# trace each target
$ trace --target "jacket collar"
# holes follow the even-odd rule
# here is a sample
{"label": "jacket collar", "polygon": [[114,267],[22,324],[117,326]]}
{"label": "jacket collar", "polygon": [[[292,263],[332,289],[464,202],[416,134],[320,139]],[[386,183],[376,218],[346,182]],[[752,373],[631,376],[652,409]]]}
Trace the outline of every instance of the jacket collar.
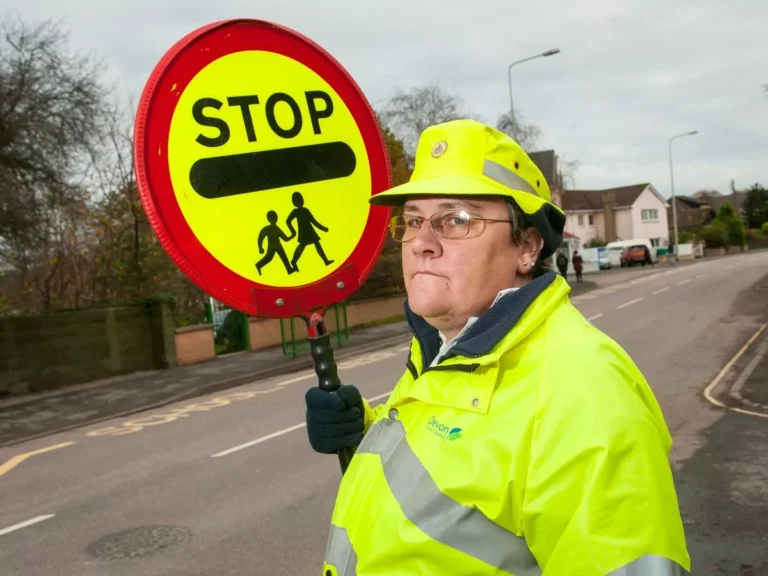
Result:
{"label": "jacket collar", "polygon": [[[462,335],[441,362],[449,358],[460,356],[474,359],[490,355],[502,340],[509,340],[514,328],[538,296],[551,286],[561,288],[556,294],[563,297],[569,290],[569,286],[551,270],[519,289],[505,294],[490,308],[479,317]],[[428,367],[439,352],[441,341],[438,330],[428,324],[424,318],[414,313],[406,300],[404,304],[405,315],[411,329],[421,348],[423,367]],[[545,306],[530,323],[537,325],[543,320],[543,314],[550,306]],[[533,325],[521,328],[520,332],[529,332]],[[514,341],[508,341],[505,349],[513,345]]]}

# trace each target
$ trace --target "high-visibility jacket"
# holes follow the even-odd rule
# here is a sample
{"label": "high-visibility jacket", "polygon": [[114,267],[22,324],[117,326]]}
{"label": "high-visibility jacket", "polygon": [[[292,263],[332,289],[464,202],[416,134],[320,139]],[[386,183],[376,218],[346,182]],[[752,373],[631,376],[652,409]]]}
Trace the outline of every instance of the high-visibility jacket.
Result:
{"label": "high-visibility jacket", "polygon": [[414,334],[406,370],[386,403],[373,410],[366,404],[366,432],[340,484],[323,569],[323,575],[579,575],[668,576],[689,573],[690,563],[668,455],[672,442],[659,405],[640,371],[619,345],[590,324],[568,300],[569,285],[560,277],[550,272],[502,298],[472,325],[442,360],[429,367],[440,346],[439,333],[405,307]]}

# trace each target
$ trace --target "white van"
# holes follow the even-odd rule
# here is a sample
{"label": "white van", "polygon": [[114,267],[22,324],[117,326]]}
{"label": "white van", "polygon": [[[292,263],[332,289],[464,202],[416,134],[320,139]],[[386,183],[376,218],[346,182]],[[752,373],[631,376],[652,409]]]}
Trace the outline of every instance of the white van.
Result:
{"label": "white van", "polygon": [[658,256],[656,248],[651,243],[649,239],[631,239],[611,242],[606,245],[606,249],[612,265],[622,266],[620,256],[628,248],[632,246],[646,246],[651,256],[651,260],[655,263],[658,263]]}

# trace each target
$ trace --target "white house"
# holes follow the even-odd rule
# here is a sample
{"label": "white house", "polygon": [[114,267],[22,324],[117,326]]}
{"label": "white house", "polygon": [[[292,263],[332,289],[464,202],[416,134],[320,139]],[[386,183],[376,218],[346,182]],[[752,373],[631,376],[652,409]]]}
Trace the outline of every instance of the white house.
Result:
{"label": "white house", "polygon": [[609,242],[617,240],[648,239],[653,246],[666,247],[669,243],[669,236],[667,212],[668,203],[651,184],[646,183],[603,190],[565,190],[562,195],[562,207],[566,214],[565,231],[579,238],[580,243],[583,247],[596,237]]}

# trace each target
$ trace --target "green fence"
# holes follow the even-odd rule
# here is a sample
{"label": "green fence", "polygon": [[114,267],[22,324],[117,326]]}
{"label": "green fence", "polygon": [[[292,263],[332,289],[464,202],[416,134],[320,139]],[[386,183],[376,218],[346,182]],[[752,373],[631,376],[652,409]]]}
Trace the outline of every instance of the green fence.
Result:
{"label": "green fence", "polygon": [[[282,351],[284,355],[295,357],[301,354],[309,352],[309,346],[306,322],[301,318],[295,317],[288,319],[284,319],[280,321]],[[346,301],[326,309],[324,316],[325,327],[331,336],[331,343],[339,347],[349,340],[349,330],[347,320]]]}

